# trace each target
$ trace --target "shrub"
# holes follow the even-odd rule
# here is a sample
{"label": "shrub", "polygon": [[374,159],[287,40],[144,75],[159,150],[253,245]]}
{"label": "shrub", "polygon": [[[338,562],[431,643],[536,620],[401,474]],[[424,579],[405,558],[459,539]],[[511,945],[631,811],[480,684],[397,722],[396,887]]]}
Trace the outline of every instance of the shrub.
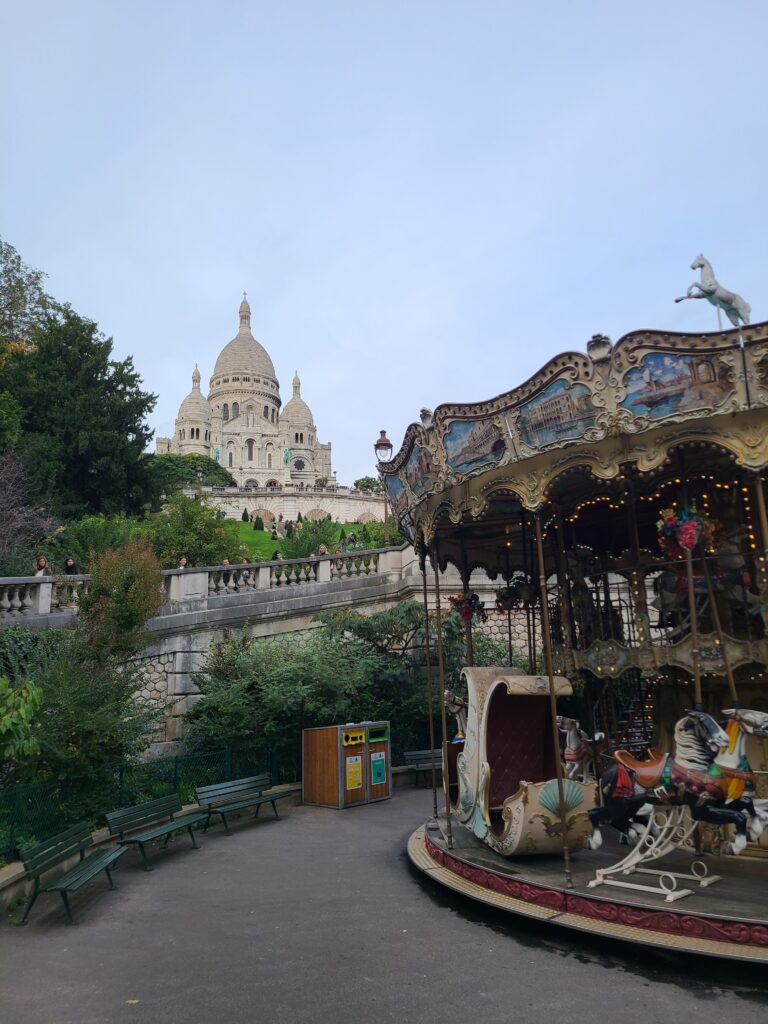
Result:
{"label": "shrub", "polygon": [[143,628],[148,619],[155,615],[165,600],[159,563],[149,545],[143,541],[132,541],[124,547],[101,555],[92,565],[90,587],[81,599],[80,612],[82,626],[87,636],[89,646],[96,657],[131,654],[141,647]]}
{"label": "shrub", "polygon": [[66,558],[72,557],[81,572],[87,573],[92,559],[112,550],[119,548],[140,536],[147,526],[140,521],[129,517],[121,516],[90,515],[71,522],[57,530],[43,546],[42,550],[53,566],[62,567]]}
{"label": "shrub", "polygon": [[315,522],[308,520],[303,525],[301,530],[293,531],[291,536],[286,535],[283,545],[283,554],[285,558],[304,558],[313,553],[317,554],[321,544],[332,550],[335,543],[335,527],[326,520]]}
{"label": "shrub", "polygon": [[164,509],[151,518],[148,533],[153,548],[163,567],[176,567],[181,556],[186,555],[192,565],[221,565],[223,558],[240,559],[248,552],[236,539],[236,524],[227,523],[223,512],[213,508],[204,501],[190,498],[178,494],[171,497]]}
{"label": "shrub", "polygon": [[249,522],[249,517],[248,510],[244,507],[241,517],[241,521],[246,523]]}

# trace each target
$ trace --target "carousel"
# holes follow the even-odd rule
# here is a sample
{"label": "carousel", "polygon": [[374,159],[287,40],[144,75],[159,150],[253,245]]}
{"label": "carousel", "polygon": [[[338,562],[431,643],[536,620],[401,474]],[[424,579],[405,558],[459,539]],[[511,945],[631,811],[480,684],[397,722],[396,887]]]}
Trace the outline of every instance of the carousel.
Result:
{"label": "carousel", "polygon": [[[435,658],[427,657],[428,681],[441,695],[443,796],[408,842],[411,861],[440,884],[487,904],[555,925],[637,943],[747,961],[768,962],[768,522],[763,472],[768,461],[768,323],[748,325],[749,309],[737,295],[702,290],[701,296],[724,308],[735,329],[697,336],[639,330],[615,343],[597,334],[582,352],[559,354],[523,385],[483,403],[442,405],[410,426],[396,455],[382,431],[381,476],[395,513],[421,558],[424,601]],[[446,691],[442,621],[447,614],[460,614],[465,633],[466,661],[459,690]],[[507,630],[507,665],[475,666],[472,643],[488,618]],[[441,573],[451,566],[461,575],[461,593],[441,594]],[[478,579],[495,581],[495,602],[480,601]],[[448,736],[451,712],[459,723],[458,742]]]}

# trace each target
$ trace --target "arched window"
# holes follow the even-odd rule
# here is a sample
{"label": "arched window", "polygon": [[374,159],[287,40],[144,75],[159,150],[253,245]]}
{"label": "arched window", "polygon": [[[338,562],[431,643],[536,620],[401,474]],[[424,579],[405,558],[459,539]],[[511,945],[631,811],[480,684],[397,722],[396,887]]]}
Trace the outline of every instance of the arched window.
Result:
{"label": "arched window", "polygon": [[276,411],[273,407],[271,414],[271,418],[273,424],[276,420]]}
{"label": "arched window", "polygon": [[267,468],[272,468],[272,453],[268,453],[267,456]]}
{"label": "arched window", "polygon": [[269,409],[267,405],[265,405],[263,409],[263,416],[265,419],[269,419]]}
{"label": "arched window", "polygon": [[246,456],[248,461],[253,461],[254,449],[254,440],[250,439],[246,441]]}
{"label": "arched window", "polygon": [[299,435],[298,432],[295,432],[295,437],[294,435],[295,443],[298,443],[299,439]]}
{"label": "arched window", "polygon": [[181,428],[180,428],[178,432],[179,438],[180,440],[183,439],[183,432]]}
{"label": "arched window", "polygon": [[232,418],[235,418],[239,416],[240,411],[239,407],[239,403],[234,402],[232,406]]}
{"label": "arched window", "polygon": [[229,468],[233,468],[233,452],[229,450],[228,455],[228,466]]}
{"label": "arched window", "polygon": [[227,421],[229,418],[229,407],[226,402],[222,407],[222,420]]}
{"label": "arched window", "polygon": [[304,436],[302,431],[300,434],[300,441],[303,445],[304,441]]}

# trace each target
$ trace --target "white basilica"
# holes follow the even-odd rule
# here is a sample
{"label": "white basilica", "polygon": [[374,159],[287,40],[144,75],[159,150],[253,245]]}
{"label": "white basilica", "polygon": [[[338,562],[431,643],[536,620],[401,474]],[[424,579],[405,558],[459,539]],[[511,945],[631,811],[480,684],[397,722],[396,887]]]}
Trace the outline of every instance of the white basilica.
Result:
{"label": "white basilica", "polygon": [[245,295],[239,309],[239,329],[236,336],[222,349],[216,361],[207,399],[200,390],[201,376],[196,366],[192,376],[192,390],[180,405],[173,438],[157,438],[157,453],[203,454],[213,458],[229,470],[239,486],[266,487],[287,483],[313,485],[318,477],[332,478],[331,443],[319,444],[311,410],[301,396],[299,375],[293,377],[293,395],[282,409],[279,385],[271,358],[263,346],[251,335],[250,308]]}

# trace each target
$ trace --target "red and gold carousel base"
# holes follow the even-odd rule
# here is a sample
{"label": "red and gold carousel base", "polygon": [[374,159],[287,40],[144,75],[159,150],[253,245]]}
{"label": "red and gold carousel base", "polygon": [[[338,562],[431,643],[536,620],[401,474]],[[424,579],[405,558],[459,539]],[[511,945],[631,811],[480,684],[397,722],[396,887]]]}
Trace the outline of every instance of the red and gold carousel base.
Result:
{"label": "red and gold carousel base", "polygon": [[[697,954],[758,963],[768,962],[768,872],[765,862],[733,857],[714,857],[711,863],[721,877],[717,884],[697,891],[680,903],[666,904],[660,899],[627,890],[609,891],[587,887],[598,868],[605,868],[623,857],[618,848],[572,855],[573,888],[565,888],[562,861],[553,857],[512,860],[496,855],[459,824],[453,825],[453,849],[449,849],[442,822],[431,822],[412,833],[407,846],[411,863],[439,884],[492,907],[551,924],[626,942]],[[664,865],[671,870],[685,869],[690,860],[673,854]]]}

